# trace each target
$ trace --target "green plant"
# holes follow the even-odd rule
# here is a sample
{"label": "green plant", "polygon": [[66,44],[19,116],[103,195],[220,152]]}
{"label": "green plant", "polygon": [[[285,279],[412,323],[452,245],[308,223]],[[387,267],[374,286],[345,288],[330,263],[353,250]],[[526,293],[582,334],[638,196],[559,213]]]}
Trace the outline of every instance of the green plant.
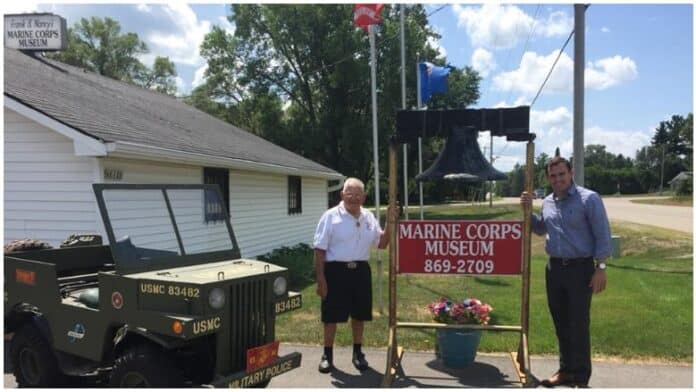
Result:
{"label": "green plant", "polygon": [[301,243],[291,247],[284,246],[277,248],[266,254],[257,257],[257,259],[288,268],[289,274],[289,287],[295,289],[299,289],[305,285],[313,281],[312,275],[313,271],[313,250],[307,243]]}

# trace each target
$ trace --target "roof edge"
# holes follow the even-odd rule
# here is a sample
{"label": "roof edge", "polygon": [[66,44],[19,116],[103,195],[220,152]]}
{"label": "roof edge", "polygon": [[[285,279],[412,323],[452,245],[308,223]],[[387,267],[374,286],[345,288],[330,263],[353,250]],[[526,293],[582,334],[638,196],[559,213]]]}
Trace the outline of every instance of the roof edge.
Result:
{"label": "roof edge", "polygon": [[107,143],[108,156],[118,158],[132,158],[180,163],[184,163],[200,165],[221,166],[233,169],[251,170],[277,174],[292,175],[330,179],[336,179],[340,180],[346,177],[338,172],[327,172],[296,168],[285,166],[217,156],[203,154],[159,147],[137,143],[120,141]]}
{"label": "roof edge", "polygon": [[9,109],[29,119],[54,131],[72,140],[73,141],[76,155],[81,156],[105,156],[107,153],[106,145],[101,141],[61,122],[4,93],[4,106]]}

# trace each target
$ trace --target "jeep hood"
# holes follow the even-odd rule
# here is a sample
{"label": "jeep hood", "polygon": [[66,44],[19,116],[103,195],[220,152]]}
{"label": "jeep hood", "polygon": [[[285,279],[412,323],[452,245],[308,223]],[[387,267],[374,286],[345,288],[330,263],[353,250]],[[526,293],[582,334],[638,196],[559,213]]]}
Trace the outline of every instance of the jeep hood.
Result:
{"label": "jeep hood", "polygon": [[201,284],[242,278],[287,270],[286,268],[265,262],[248,259],[236,259],[210,263],[178,267],[130,274],[125,276],[137,279],[156,280],[196,284]]}

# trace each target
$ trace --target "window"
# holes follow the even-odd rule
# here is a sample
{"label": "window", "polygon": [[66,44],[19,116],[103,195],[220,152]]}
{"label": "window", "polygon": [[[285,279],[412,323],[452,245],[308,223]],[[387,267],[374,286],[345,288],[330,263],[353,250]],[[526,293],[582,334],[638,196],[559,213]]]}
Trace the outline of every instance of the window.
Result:
{"label": "window", "polygon": [[297,176],[288,176],[288,214],[302,214],[301,181],[301,177]]}
{"label": "window", "polygon": [[[227,169],[213,168],[203,168],[204,184],[216,184],[220,186],[222,201],[229,212],[229,175]],[[204,198],[204,210],[205,222],[212,222],[222,220],[224,221],[223,208],[219,203],[219,199],[212,195],[208,195],[207,192]]]}

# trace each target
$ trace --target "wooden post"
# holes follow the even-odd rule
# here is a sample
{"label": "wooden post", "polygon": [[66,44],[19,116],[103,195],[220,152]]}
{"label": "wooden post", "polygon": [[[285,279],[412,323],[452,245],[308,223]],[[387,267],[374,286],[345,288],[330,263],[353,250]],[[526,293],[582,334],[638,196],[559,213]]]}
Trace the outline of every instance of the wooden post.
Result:
{"label": "wooden post", "polygon": [[[531,224],[532,204],[523,206],[523,220],[524,230],[523,253],[522,276],[521,317],[520,323],[521,327],[520,343],[517,354],[517,363],[520,377],[524,386],[529,386],[532,381],[531,366],[529,356],[528,338],[529,324],[529,310],[531,258]],[[525,181],[524,191],[531,194],[533,190],[534,166],[534,144],[532,140],[527,143],[526,154]]]}
{"label": "wooden post", "polygon": [[392,140],[389,145],[389,174],[388,197],[387,223],[389,230],[390,237],[389,252],[389,337],[387,355],[386,371],[381,385],[384,389],[390,387],[397,369],[401,350],[397,347],[396,326],[396,292],[397,234],[396,219],[388,210],[396,209],[397,191],[397,170],[396,143]]}

